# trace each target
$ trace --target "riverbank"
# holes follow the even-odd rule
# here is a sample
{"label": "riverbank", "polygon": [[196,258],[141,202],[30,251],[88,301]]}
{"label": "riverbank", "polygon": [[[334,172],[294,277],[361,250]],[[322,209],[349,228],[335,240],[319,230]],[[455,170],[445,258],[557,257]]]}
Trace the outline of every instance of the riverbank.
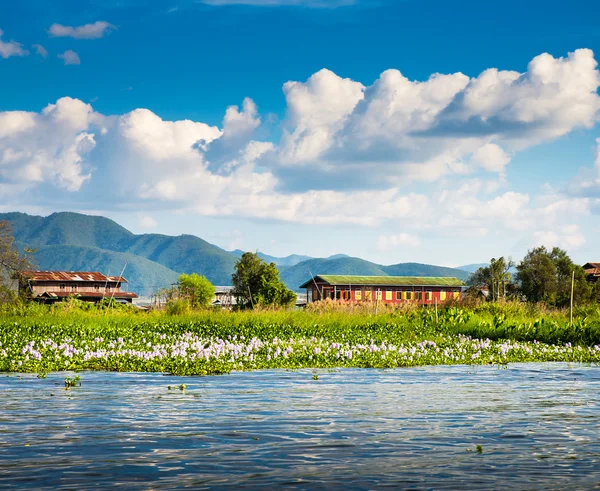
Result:
{"label": "riverbank", "polygon": [[375,315],[362,312],[326,311],[282,311],[240,312],[206,311],[184,316],[168,316],[161,313],[135,313],[123,311],[73,312],[41,312],[28,315],[3,315],[0,319],[0,372],[16,372],[45,373],[64,370],[92,370],[158,372],[182,375],[201,375],[227,373],[236,370],[354,367],[359,368],[389,368],[428,365],[479,364],[503,364],[517,362],[554,361],[600,363],[600,315],[595,307],[578,311],[572,327],[564,311],[543,312],[513,305],[491,306],[473,309],[454,307],[439,310],[436,316],[434,309],[410,309],[402,311],[389,311]]}

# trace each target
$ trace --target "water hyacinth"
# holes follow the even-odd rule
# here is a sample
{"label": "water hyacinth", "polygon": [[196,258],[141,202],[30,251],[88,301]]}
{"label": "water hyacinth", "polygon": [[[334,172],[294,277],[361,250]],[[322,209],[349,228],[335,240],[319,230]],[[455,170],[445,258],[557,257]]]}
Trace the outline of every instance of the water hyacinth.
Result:
{"label": "water hyacinth", "polygon": [[187,375],[227,373],[233,370],[250,370],[266,368],[313,368],[358,367],[390,368],[420,365],[451,364],[499,364],[534,361],[600,362],[600,314],[592,316],[578,327],[571,327],[566,318],[557,315],[531,319],[518,312],[519,317],[504,316],[502,324],[493,321],[497,313],[460,312],[456,309],[440,312],[439,321],[425,309],[377,316],[346,314],[312,314],[308,312],[245,312],[231,313],[209,312],[178,318],[156,315],[135,315],[79,316],[63,314],[57,317],[43,316],[0,318],[0,372],[47,372],[61,370],[149,371]]}
{"label": "water hyacinth", "polygon": [[444,339],[395,344],[388,341],[361,343],[342,342],[313,337],[301,337],[282,340],[276,337],[266,339],[231,336],[227,338],[201,336],[192,332],[169,334],[162,332],[145,332],[141,338],[71,338],[15,339],[0,351],[0,371],[45,372],[64,369],[75,370],[107,370],[164,372],[189,375],[225,373],[234,370],[250,370],[263,368],[362,367],[392,368],[419,365],[452,364],[475,364],[538,361],[567,361],[600,362],[600,345],[591,346],[553,345],[538,342],[494,341],[461,335]]}

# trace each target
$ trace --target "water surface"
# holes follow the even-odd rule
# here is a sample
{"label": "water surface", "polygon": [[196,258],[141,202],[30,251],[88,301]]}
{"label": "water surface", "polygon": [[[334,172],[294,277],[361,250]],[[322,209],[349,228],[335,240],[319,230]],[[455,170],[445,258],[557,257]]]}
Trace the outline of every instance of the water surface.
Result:
{"label": "water surface", "polygon": [[[185,378],[143,373],[82,372],[82,387],[64,391],[64,374],[51,374],[44,380],[32,375],[0,374],[0,489],[173,489],[187,487],[198,489],[265,489],[271,487],[302,489],[498,489],[589,489],[600,485],[600,368],[594,366],[536,363],[499,367],[443,366],[391,370],[275,371],[241,372],[223,376]],[[182,383],[188,385],[184,392],[177,387]]]}

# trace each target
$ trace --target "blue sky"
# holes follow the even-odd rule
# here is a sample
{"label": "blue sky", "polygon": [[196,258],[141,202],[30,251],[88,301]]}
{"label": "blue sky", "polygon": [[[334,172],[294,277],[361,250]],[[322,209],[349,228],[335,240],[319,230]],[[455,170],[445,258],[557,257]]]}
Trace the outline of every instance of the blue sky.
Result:
{"label": "blue sky", "polygon": [[65,210],[107,215],[136,232],[193,233],[227,249],[240,248],[280,255],[295,253],[323,256],[341,252],[383,263],[414,261],[453,265],[486,261],[493,256],[511,255],[518,260],[534,245],[562,246],[579,262],[599,260],[600,158],[597,151],[600,76],[595,61],[600,50],[599,3],[588,1],[507,1],[503,2],[386,0],[177,0],[146,2],[139,0],[25,0],[0,4],[0,210],[44,214]]}

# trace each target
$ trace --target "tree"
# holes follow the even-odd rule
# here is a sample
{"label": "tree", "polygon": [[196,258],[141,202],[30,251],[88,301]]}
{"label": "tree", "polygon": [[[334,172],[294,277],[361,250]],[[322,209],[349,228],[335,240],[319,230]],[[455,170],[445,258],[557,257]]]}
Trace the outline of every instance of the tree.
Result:
{"label": "tree", "polygon": [[574,264],[565,251],[557,247],[549,251],[546,247],[542,246],[529,251],[523,260],[517,267],[517,279],[520,284],[520,290],[529,302],[545,302],[551,305],[562,307],[568,305],[570,301],[571,281],[573,273],[575,274],[574,293],[574,302],[583,303],[590,301],[593,296],[593,288],[588,282],[583,268]]}
{"label": "tree", "polygon": [[0,302],[12,301],[16,296],[18,292],[17,285],[22,285],[26,279],[25,271],[32,269],[32,265],[30,258],[34,251],[30,249],[26,249],[23,255],[14,247],[14,240],[10,223],[6,221],[0,221]]}
{"label": "tree", "polygon": [[215,295],[215,288],[207,278],[194,273],[190,274],[191,275],[183,274],[179,276],[177,287],[180,297],[181,297],[189,301],[191,306],[195,308],[209,306]]}
{"label": "tree", "polygon": [[469,283],[473,286],[480,288],[486,288],[489,292],[489,300],[493,301],[506,298],[507,287],[510,290],[512,275],[509,270],[514,267],[514,263],[510,258],[506,261],[504,257],[497,258],[499,259],[491,258],[489,266],[483,267],[474,272],[469,279]]}
{"label": "tree", "polygon": [[239,305],[243,307],[253,307],[261,305],[289,306],[295,303],[297,296],[281,282],[277,268],[274,263],[267,263],[255,253],[246,252],[236,261],[234,274],[232,275],[233,293]]}

